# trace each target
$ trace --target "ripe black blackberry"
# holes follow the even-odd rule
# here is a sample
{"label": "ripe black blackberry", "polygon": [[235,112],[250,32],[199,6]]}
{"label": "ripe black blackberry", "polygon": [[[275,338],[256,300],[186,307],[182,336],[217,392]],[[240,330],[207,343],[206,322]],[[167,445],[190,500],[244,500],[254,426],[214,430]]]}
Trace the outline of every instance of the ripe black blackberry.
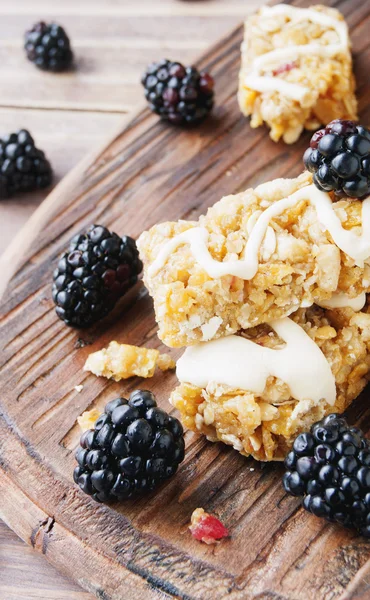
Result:
{"label": "ripe black blackberry", "polygon": [[47,24],[44,22],[38,22],[30,30],[25,33],[25,43],[24,45],[28,59],[41,69],[56,72],[64,71],[70,67],[73,59],[73,54],[70,45],[70,40],[64,29],[56,23]]}
{"label": "ripe black blackberry", "polygon": [[298,435],[294,442],[292,451],[288,453],[285,462],[286,472],[283,478],[283,484],[286,491],[293,496],[303,496],[303,505],[306,510],[319,517],[323,517],[330,521],[334,521],[349,527],[354,527],[365,537],[370,538],[370,443],[359,429],[349,426],[344,418],[336,414],[332,414],[311,426],[311,432]]}
{"label": "ripe black blackberry", "polygon": [[110,312],[118,300],[136,283],[143,266],[140,260],[135,241],[127,236],[121,237],[100,225],[92,225],[85,233],[76,235],[71,241],[68,250],[62,254],[53,275],[54,282],[52,291],[53,299],[56,305],[56,313],[67,325],[79,327],[88,327],[105,316]]}
{"label": "ripe black blackberry", "polygon": [[175,418],[170,416],[163,410],[157,407],[155,396],[150,391],[136,390],[130,396],[128,401],[124,398],[118,398],[109,402],[105,407],[105,411],[97,420],[93,429],[87,431],[82,435],[76,457],[78,464],[74,471],[74,480],[84,492],[100,502],[123,500],[138,494],[146,494],[159,484],[173,475],[184,458],[184,441],[182,424]]}
{"label": "ripe black blackberry", "polygon": [[304,155],[304,162],[307,169],[314,174],[313,179],[316,186],[322,191],[333,192],[339,197],[347,196],[351,198],[362,199],[370,194],[370,131],[366,128],[351,121],[337,119],[328,124],[325,128],[320,130],[313,134],[310,144]]}
{"label": "ripe black blackberry", "polygon": [[194,124],[203,120],[212,109],[214,102],[214,80],[208,73],[200,72],[194,67],[184,67],[180,62],[173,62],[166,59],[150,64],[142,78],[142,84],[145,89],[145,94],[151,110],[162,118],[177,125]]}
{"label": "ripe black blackberry", "polygon": [[26,129],[1,137],[0,140],[0,200],[9,197],[19,192],[24,192],[47,187],[51,184],[52,178],[52,168],[43,151],[36,148],[34,141],[30,134]]}

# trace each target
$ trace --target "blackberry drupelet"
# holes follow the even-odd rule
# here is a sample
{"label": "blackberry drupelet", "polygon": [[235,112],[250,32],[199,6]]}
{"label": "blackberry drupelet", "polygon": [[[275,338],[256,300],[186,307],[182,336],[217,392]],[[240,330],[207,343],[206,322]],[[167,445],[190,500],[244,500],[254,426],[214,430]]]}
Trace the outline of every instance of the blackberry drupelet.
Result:
{"label": "blackberry drupelet", "polygon": [[52,168],[43,151],[36,147],[33,139],[27,130],[21,130],[0,138],[0,199],[10,197],[19,192],[31,191],[47,187],[51,184],[52,178]]}
{"label": "blackberry drupelet", "polygon": [[310,144],[304,155],[304,162],[307,169],[314,174],[312,179],[320,191],[334,192],[338,197],[348,197],[358,199],[362,199],[370,194],[370,131],[366,128],[351,121],[341,120],[331,121],[326,127],[313,134]]}
{"label": "blackberry drupelet", "polygon": [[214,102],[214,80],[208,73],[200,72],[194,67],[184,67],[180,62],[173,62],[166,59],[150,64],[142,78],[142,84],[145,89],[145,94],[151,110],[162,118],[177,125],[194,124],[203,120],[212,109]]}
{"label": "blackberry drupelet", "polygon": [[112,310],[118,300],[136,283],[143,266],[140,260],[135,241],[127,236],[121,237],[100,225],[92,225],[85,233],[76,235],[71,241],[68,251],[62,254],[53,275],[54,282],[52,291],[53,299],[56,305],[56,313],[67,325],[86,328],[104,317]]}
{"label": "blackberry drupelet", "polygon": [[306,510],[319,517],[357,529],[364,536],[370,539],[370,443],[359,429],[349,426],[344,418],[336,414],[331,414],[313,425],[310,433],[299,434],[285,460],[286,471],[283,477],[283,484],[286,491],[293,496],[303,496],[303,505]]}
{"label": "blackberry drupelet", "polygon": [[135,390],[130,396],[129,400],[118,398],[111,401],[105,406],[105,411],[97,420],[94,428],[85,432],[82,436],[76,454],[78,465],[74,471],[74,480],[84,492],[100,502],[106,502],[128,499],[135,495],[144,494],[151,491],[159,484],[173,475],[184,458],[184,441],[182,424],[175,418],[170,416],[163,410],[157,407],[155,396],[151,392],[144,390]]}
{"label": "blackberry drupelet", "polygon": [[44,70],[56,72],[64,71],[70,67],[73,59],[73,54],[70,45],[70,40],[64,29],[56,23],[47,24],[44,22],[38,22],[30,30],[25,33],[25,42],[24,46],[27,54],[27,58],[39,68]]}

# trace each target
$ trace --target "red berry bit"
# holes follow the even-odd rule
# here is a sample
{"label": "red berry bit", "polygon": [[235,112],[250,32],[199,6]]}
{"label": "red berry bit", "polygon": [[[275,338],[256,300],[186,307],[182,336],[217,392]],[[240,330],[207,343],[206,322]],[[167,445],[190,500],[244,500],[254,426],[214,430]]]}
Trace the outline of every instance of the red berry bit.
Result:
{"label": "red berry bit", "polygon": [[214,87],[214,80],[213,78],[210,74],[202,72],[201,75],[200,81],[199,83],[201,91],[206,94],[212,94]]}
{"label": "red berry bit", "polygon": [[112,288],[116,280],[116,273],[114,270],[110,269],[108,269],[103,275],[102,280],[103,278],[104,283],[107,288]]}
{"label": "red berry bit", "polygon": [[312,149],[316,149],[317,148],[321,138],[326,134],[326,130],[325,129],[321,129],[317,131],[312,135],[310,143],[310,146]]}
{"label": "red berry bit", "polygon": [[130,269],[129,265],[125,264],[121,264],[123,265],[119,265],[116,271],[116,275],[118,280],[121,282],[126,282],[130,276]]}
{"label": "red berry bit", "polygon": [[295,61],[291,61],[291,62],[286,63],[278,67],[277,69],[273,70],[273,75],[276,76],[283,73],[288,72],[297,67],[297,63]]}
{"label": "red berry bit", "polygon": [[356,133],[357,128],[356,127],[356,123],[352,121],[348,120],[335,119],[328,124],[325,129],[326,133],[332,133],[340,135],[347,135],[352,133]]}
{"label": "red berry bit", "polygon": [[164,92],[163,93],[163,99],[167,104],[168,102],[168,106],[175,105],[178,103],[179,99],[179,95],[177,91],[173,88],[166,88]]}
{"label": "red berry bit", "polygon": [[173,63],[169,70],[169,74],[173,77],[180,78],[180,79],[184,78],[186,74],[186,70],[185,69],[182,65],[178,63]]}
{"label": "red berry bit", "polygon": [[221,522],[221,521],[214,516],[207,513],[201,508],[196,508],[192,514],[191,519],[191,524],[189,528],[193,537],[197,540],[207,544],[213,544],[222,539],[229,536],[229,531]]}

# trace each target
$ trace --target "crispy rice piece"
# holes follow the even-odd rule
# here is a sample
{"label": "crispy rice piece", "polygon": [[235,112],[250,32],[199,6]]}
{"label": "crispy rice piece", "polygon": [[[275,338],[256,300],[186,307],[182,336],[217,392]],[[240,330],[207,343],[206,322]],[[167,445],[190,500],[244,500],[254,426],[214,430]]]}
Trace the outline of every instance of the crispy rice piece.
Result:
{"label": "crispy rice piece", "polygon": [[[307,309],[300,309],[290,318],[300,325],[321,349],[329,363],[336,381],[337,397],[333,407],[324,402],[305,410],[293,412],[299,402],[292,399],[287,384],[274,377],[269,377],[263,394],[259,396],[250,392],[211,382],[203,389],[187,383],[183,383],[173,391],[169,401],[179,410],[183,424],[192,430],[203,433],[211,441],[221,441],[232,446],[244,455],[251,455],[258,460],[266,461],[275,460],[283,460],[298,433],[308,430],[313,423],[332,412],[342,413],[361,392],[370,378],[370,309],[368,305],[362,312],[355,313],[351,308],[328,310],[314,306]],[[265,347],[273,348],[281,343],[277,335],[266,325],[260,325],[242,334]]]}
{"label": "crispy rice piece", "polygon": [[[300,46],[314,43],[325,46],[339,42],[338,35],[335,30],[327,26],[306,20],[296,22],[281,14],[271,14],[267,7],[246,20],[244,41],[241,48],[242,64],[239,76],[239,84],[238,99],[241,111],[246,116],[251,116],[251,126],[254,128],[266,123],[270,129],[270,136],[275,142],[282,138],[289,145],[297,140],[304,128],[314,130],[336,118],[357,119],[357,105],[349,38],[347,51],[328,57],[320,57],[313,51],[297,58],[292,51],[291,59],[282,59],[281,64],[267,66],[262,75],[281,79],[287,82],[304,86],[308,91],[304,97],[298,100],[288,96],[281,91],[257,91],[248,87],[246,78],[252,74],[254,60],[258,57],[275,50],[289,46]],[[344,23],[344,18],[338,10],[322,6],[312,6],[313,10],[331,17],[340,23]]]}
{"label": "crispy rice piece", "polygon": [[159,350],[138,347],[111,341],[108,347],[96,352],[89,354],[84,367],[84,371],[89,371],[97,376],[101,376],[118,381],[135,376],[149,378],[153,376],[157,365],[163,371],[174,369],[176,364],[168,354],[160,354]]}
{"label": "crispy rice piece", "polygon": [[[275,250],[271,255],[265,253],[266,236],[261,248],[258,271],[251,281],[228,275],[212,279],[196,261],[187,243],[177,247],[157,273],[150,275],[149,268],[156,258],[161,247],[181,232],[200,225],[209,231],[208,249],[214,259],[220,261],[241,260],[248,236],[248,222],[251,216],[253,221],[264,209],[277,201],[312,183],[312,175],[307,172],[295,179],[278,179],[238,194],[225,197],[196,222],[183,221],[158,224],[142,234],[137,242],[144,265],[144,281],[153,298],[160,339],[170,347],[181,347],[219,337],[291,314],[303,303],[306,307],[316,301],[320,303],[337,291],[345,293],[352,298],[369,289],[370,269],[369,265],[356,266],[354,260],[337,248],[330,235],[318,222],[316,210],[311,204],[302,201],[271,220],[269,230],[276,243]],[[361,201],[337,201],[333,206],[345,229],[361,232]]]}

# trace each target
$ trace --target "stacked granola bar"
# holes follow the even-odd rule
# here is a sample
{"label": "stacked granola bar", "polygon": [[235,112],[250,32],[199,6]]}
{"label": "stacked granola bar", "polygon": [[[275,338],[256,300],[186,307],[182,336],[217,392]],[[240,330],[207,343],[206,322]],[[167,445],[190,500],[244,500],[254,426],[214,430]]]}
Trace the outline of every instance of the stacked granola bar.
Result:
{"label": "stacked granola bar", "polygon": [[[223,198],[196,222],[165,223],[154,227],[139,238],[138,244],[144,264],[144,280],[154,300],[160,338],[171,347],[188,347],[178,365],[179,386],[170,397],[173,405],[179,409],[185,425],[206,435],[209,440],[227,442],[244,454],[263,460],[282,459],[296,434],[330,411],[342,412],[361,391],[368,380],[370,368],[370,310],[365,302],[370,283],[370,246],[366,259],[360,258],[354,246],[344,249],[348,234],[361,240],[362,214],[366,203],[345,198],[334,203],[324,191],[318,199],[309,172],[297,178],[273,181],[238,195]],[[287,343],[292,343],[285,367],[295,372],[302,382],[302,391],[292,393],[288,375],[284,376],[284,365],[275,365]],[[260,389],[247,369],[251,365],[256,372],[266,364],[265,358],[258,356],[257,347],[269,352],[267,363],[272,365]],[[278,331],[277,323],[286,324],[296,323],[303,335],[291,341]],[[259,236],[257,263],[248,274],[247,248],[249,259],[255,249],[249,242]],[[326,379],[329,383],[317,399],[312,394],[308,383]],[[235,344],[219,349],[214,345],[223,340],[235,340]],[[203,353],[187,357],[192,348],[201,348]],[[180,237],[188,231],[197,231],[193,238]],[[307,341],[313,341],[321,356],[316,354]],[[272,206],[273,212],[267,222],[264,217]],[[246,376],[251,378],[251,389],[244,383]],[[330,214],[323,217],[322,209],[324,205]],[[253,344],[243,347],[240,338]],[[240,370],[240,376],[235,373],[235,364]],[[334,391],[330,393],[330,376]],[[214,372],[208,363],[214,361]],[[329,365],[331,376],[324,369]]]}
{"label": "stacked granola bar", "polygon": [[[331,412],[342,412],[360,393],[370,378],[370,304],[365,296],[370,290],[370,198],[357,193],[357,184],[368,176],[361,171],[367,166],[356,162],[356,173],[333,174],[329,147],[321,147],[319,141],[327,131],[316,134],[310,153],[314,175],[307,171],[295,179],[278,179],[220,200],[195,222],[183,221],[159,224],[140,236],[138,246],[144,265],[144,281],[153,299],[160,339],[170,347],[187,347],[177,365],[177,374],[180,384],[171,394],[171,402],[179,410],[185,426],[205,434],[210,441],[223,441],[245,455],[251,455],[260,460],[283,460],[297,434]],[[337,10],[318,6],[300,10],[286,4],[263,8],[246,22],[239,86],[239,101],[242,112],[252,117],[251,123],[254,128],[265,122],[270,127],[272,140],[296,141],[304,128],[313,129],[335,118],[357,118],[348,30],[343,18]],[[335,139],[341,146],[336,152],[348,152],[345,137]],[[347,185],[351,198],[345,195],[343,185],[352,176],[359,180]],[[350,126],[362,140],[364,127],[357,128]],[[332,143],[331,133],[324,142]],[[326,168],[317,175],[321,164]]]}

